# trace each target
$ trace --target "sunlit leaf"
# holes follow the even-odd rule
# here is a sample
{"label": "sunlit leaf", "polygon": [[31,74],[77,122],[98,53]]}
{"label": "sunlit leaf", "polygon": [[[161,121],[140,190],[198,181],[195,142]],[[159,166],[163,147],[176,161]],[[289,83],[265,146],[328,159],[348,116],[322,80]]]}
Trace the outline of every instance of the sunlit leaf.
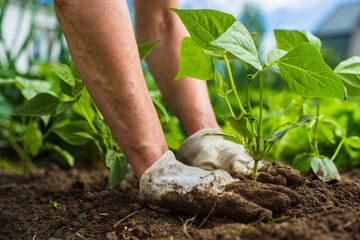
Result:
{"label": "sunlit leaf", "polygon": [[302,43],[300,44],[277,61],[280,72],[288,89],[293,92],[299,95],[309,97],[330,97],[344,99],[345,95],[344,87],[341,81],[333,71],[325,63],[319,51],[312,45],[308,43]]}
{"label": "sunlit leaf", "polygon": [[319,157],[312,157],[310,161],[311,161],[311,167],[313,171],[319,179],[325,182],[329,182],[335,180],[341,180],[341,178],[338,172],[337,168],[334,163],[327,158],[325,157],[317,158]]}
{"label": "sunlit leaf", "polygon": [[203,49],[206,49],[212,51],[216,51],[220,48],[212,46],[209,46],[209,43],[213,41],[219,37],[236,21],[235,17],[229,14],[214,10],[205,9],[199,10],[186,10],[182,9],[168,8],[177,14],[186,28],[196,45]]}
{"label": "sunlit leaf", "polygon": [[229,52],[241,60],[251,65],[257,69],[262,71],[262,66],[259,57],[253,38],[244,25],[239,22],[234,22],[232,26],[222,35],[214,41],[210,43],[210,45],[219,47]]}

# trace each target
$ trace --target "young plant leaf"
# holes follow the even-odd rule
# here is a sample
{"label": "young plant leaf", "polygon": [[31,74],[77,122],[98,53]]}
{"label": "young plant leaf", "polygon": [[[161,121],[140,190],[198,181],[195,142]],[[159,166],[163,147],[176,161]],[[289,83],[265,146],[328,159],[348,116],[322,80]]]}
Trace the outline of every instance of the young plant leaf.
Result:
{"label": "young plant leaf", "polygon": [[213,41],[223,34],[236,21],[235,17],[229,14],[214,10],[205,9],[199,10],[185,10],[172,8],[168,8],[177,14],[186,28],[190,35],[193,40],[200,48],[212,51],[218,51],[219,47],[209,46],[209,43]]}
{"label": "young plant leaf", "polygon": [[121,182],[122,182],[128,169],[127,170],[128,163],[124,156],[123,155],[113,151],[109,150],[106,155],[106,166],[110,168],[110,172],[108,178],[108,182],[106,188],[107,189],[111,189],[115,187]]}
{"label": "young plant leaf", "polygon": [[153,103],[156,110],[158,116],[162,125],[166,124],[168,123],[170,118],[165,108],[155,97],[151,97]]}
{"label": "young plant leaf", "polygon": [[16,116],[27,116],[36,117],[40,116],[53,114],[56,110],[58,105],[59,105],[60,101],[58,98],[50,94],[46,93],[40,93],[33,98],[28,101],[18,110],[14,113],[11,115]]}
{"label": "young plant leaf", "polygon": [[317,157],[312,157],[310,161],[311,161],[311,167],[314,173],[316,174],[319,179],[325,182],[329,182],[335,180],[341,180],[341,178],[338,172],[336,165],[331,161],[328,158],[324,157],[319,158]]}
{"label": "young plant leaf", "polygon": [[141,61],[145,59],[146,57],[151,51],[155,46],[157,43],[161,41],[161,39],[158,39],[158,40],[151,42],[140,44],[136,45],[138,46],[138,48],[140,59]]}
{"label": "young plant leaf", "polygon": [[339,63],[337,67],[333,71],[340,77],[346,88],[349,95],[352,96],[360,96],[360,58],[359,56],[355,56],[350,58]]}
{"label": "young plant leaf", "polygon": [[[272,63],[277,61],[281,58],[288,52],[280,49],[273,49],[268,52],[266,63],[268,66],[272,64]],[[279,70],[279,69],[276,62],[272,67],[273,68],[277,70]]]}
{"label": "young plant leaf", "polygon": [[215,62],[214,63],[214,72],[215,84],[217,92],[218,95],[224,98],[230,93],[228,84],[224,81],[217,69]]}
{"label": "young plant leaf", "polygon": [[243,117],[239,118],[241,119],[236,119],[235,117],[231,116],[218,116],[223,120],[229,122],[231,127],[240,134],[240,136],[247,138],[253,138],[254,136],[252,132],[248,130],[247,125],[247,120]]}
{"label": "young plant leaf", "polygon": [[53,69],[55,70],[52,70],[56,73],[59,78],[71,86],[74,87],[76,82],[74,77],[69,66],[63,64],[59,66]]}
{"label": "young plant leaf", "polygon": [[289,127],[280,131],[277,131],[273,133],[271,138],[266,139],[266,141],[270,142],[271,141],[275,141],[279,140],[283,137],[284,137],[287,132],[297,127],[308,124],[311,119],[317,118],[316,116],[312,115],[302,115],[298,120],[298,121]]}
{"label": "young plant leaf", "polygon": [[309,97],[330,97],[344,99],[345,95],[344,87],[341,81],[333,71],[327,66],[318,50],[312,45],[308,43],[302,43],[300,44],[277,61],[280,72],[288,89],[293,92],[299,95]]}
{"label": "young plant leaf", "polygon": [[275,37],[278,49],[281,49],[286,51],[290,51],[291,50],[301,43],[306,42],[311,44],[317,48],[319,50],[320,50],[322,45],[320,39],[310,33],[310,32],[302,30],[274,30]]}
{"label": "young plant leaf", "polygon": [[356,136],[351,136],[353,137],[347,137],[345,141],[345,144],[351,147],[351,148],[360,149],[360,137]]}
{"label": "young plant leaf", "polygon": [[210,43],[210,45],[219,47],[229,52],[241,60],[251,65],[257,69],[262,71],[262,66],[259,57],[254,41],[252,37],[244,25],[239,22],[234,22],[232,26],[222,35],[218,38]]}
{"label": "young plant leaf", "polygon": [[310,153],[301,153],[296,155],[292,163],[292,167],[295,169],[299,170],[300,172],[304,172],[310,170],[311,166],[311,158],[315,156],[314,154]]}
{"label": "young plant leaf", "polygon": [[191,77],[202,80],[207,80],[211,79],[213,75],[210,57],[204,53],[203,50],[198,47],[190,37],[184,37],[181,44],[180,55],[180,62],[179,71],[175,79],[175,82],[182,77]]}
{"label": "young plant leaf", "polygon": [[57,107],[56,111],[56,115],[58,115],[65,111],[78,101],[80,97],[80,94],[77,98],[77,99],[70,101],[60,102],[58,106]]}
{"label": "young plant leaf", "polygon": [[31,156],[35,156],[39,153],[43,143],[42,136],[43,136],[41,131],[39,125],[38,121],[34,120],[31,120],[26,126],[22,136],[22,142],[25,152],[27,152],[31,154]]}
{"label": "young plant leaf", "polygon": [[44,146],[44,148],[45,150],[54,151],[60,154],[66,161],[69,166],[74,166],[74,157],[68,152],[57,145],[47,142],[46,142]]}
{"label": "young plant leaf", "polygon": [[63,126],[53,128],[52,131],[69,144],[77,146],[78,145],[82,145],[88,142],[89,138],[75,134],[80,132],[91,133],[91,129],[89,125],[86,121],[80,121],[75,121]]}

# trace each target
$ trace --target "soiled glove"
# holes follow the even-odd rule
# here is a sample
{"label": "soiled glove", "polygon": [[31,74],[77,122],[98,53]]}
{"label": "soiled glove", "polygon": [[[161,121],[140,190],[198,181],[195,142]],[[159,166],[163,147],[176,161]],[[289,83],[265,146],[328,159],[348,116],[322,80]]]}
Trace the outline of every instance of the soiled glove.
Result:
{"label": "soiled glove", "polygon": [[203,136],[206,134],[211,133],[222,133],[216,129],[203,129],[188,137],[182,144],[178,150],[177,155],[178,160],[188,165],[199,167],[206,170],[215,170],[219,169],[224,170],[234,176],[242,175],[243,176],[251,175],[253,169],[254,161],[242,145],[226,140],[222,136],[214,135]]}
{"label": "soiled glove", "polygon": [[[226,171],[236,178],[246,178],[250,179],[253,171],[254,160],[252,159],[243,146],[224,139],[222,136],[214,135],[203,136],[208,133],[222,133],[216,129],[203,129],[188,137],[181,145],[177,153],[177,159],[182,162],[190,166],[195,166],[207,170],[215,170],[220,169]],[[287,185],[297,183],[300,179],[299,172],[283,164],[278,163],[271,168],[272,164],[260,162],[258,168],[259,174],[258,181],[268,183],[272,183],[280,185]]]}
{"label": "soiled glove", "polygon": [[143,202],[155,204],[167,208],[196,215],[207,215],[212,209],[213,215],[224,216],[243,222],[250,222],[259,219],[266,221],[270,220],[273,213],[281,212],[289,207],[291,203],[296,203],[299,199],[296,193],[281,186],[273,186],[260,183],[256,183],[247,180],[243,181],[235,180],[226,172],[221,170],[209,171],[201,169],[197,167],[188,166],[176,160],[174,155],[171,151],[167,151],[164,155],[149,168],[145,172],[140,180],[140,197]]}

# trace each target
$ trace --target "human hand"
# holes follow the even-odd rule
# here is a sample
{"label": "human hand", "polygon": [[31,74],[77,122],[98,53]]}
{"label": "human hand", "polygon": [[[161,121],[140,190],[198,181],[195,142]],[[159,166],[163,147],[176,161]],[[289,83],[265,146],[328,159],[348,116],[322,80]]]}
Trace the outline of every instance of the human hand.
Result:
{"label": "human hand", "polygon": [[[211,171],[219,169],[224,170],[231,174],[234,178],[243,179],[251,179],[254,165],[254,161],[242,145],[231,142],[218,135],[212,135],[204,136],[205,134],[212,133],[222,133],[216,129],[204,129],[197,132],[184,141],[177,153],[177,159],[187,165],[194,166]],[[299,172],[284,164],[278,163],[259,162],[258,171],[258,182],[270,183],[280,185],[291,185],[300,181],[300,176]]]}
{"label": "human hand", "polygon": [[296,193],[281,186],[258,183],[246,180],[242,181],[234,179],[226,172],[221,170],[209,171],[201,169],[197,167],[188,166],[176,160],[174,154],[169,150],[142,175],[140,182],[140,196],[142,201],[154,204],[177,211],[200,215],[207,215],[211,210],[213,215],[222,216],[226,216],[241,222],[249,222],[260,219],[264,221],[269,221],[272,217],[272,213],[282,212],[292,204],[298,203],[299,197]]}

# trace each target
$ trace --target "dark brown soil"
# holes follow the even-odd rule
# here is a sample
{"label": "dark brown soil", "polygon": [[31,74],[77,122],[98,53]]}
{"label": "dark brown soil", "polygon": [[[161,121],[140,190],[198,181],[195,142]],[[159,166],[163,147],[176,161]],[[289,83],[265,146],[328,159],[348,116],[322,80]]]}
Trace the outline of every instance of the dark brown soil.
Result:
{"label": "dark brown soil", "polygon": [[[270,207],[273,212],[273,219],[269,221],[264,221],[260,214],[255,221],[245,224],[223,217],[214,217],[215,212],[221,211],[221,202],[218,207],[208,206],[208,211],[213,213],[210,217],[188,215],[151,205],[142,204],[139,200],[138,181],[132,172],[127,174],[126,181],[113,190],[104,190],[106,183],[107,171],[93,171],[74,169],[64,171],[53,165],[46,170],[35,172],[27,179],[5,173],[0,173],[0,240],[7,239],[106,239],[110,240],[119,239],[274,239],[360,239],[360,169],[342,172],[343,181],[329,184],[317,180],[312,174],[302,175],[299,182],[288,187],[269,184],[264,184],[264,191],[256,197],[251,191],[251,182],[243,180],[240,186],[230,186],[235,191],[239,191],[244,198],[265,207],[267,199],[278,198],[281,206],[287,203],[287,210],[283,211],[275,205]],[[60,204],[57,208],[49,208],[49,200],[55,201]],[[274,189],[282,194],[274,195]]]}

